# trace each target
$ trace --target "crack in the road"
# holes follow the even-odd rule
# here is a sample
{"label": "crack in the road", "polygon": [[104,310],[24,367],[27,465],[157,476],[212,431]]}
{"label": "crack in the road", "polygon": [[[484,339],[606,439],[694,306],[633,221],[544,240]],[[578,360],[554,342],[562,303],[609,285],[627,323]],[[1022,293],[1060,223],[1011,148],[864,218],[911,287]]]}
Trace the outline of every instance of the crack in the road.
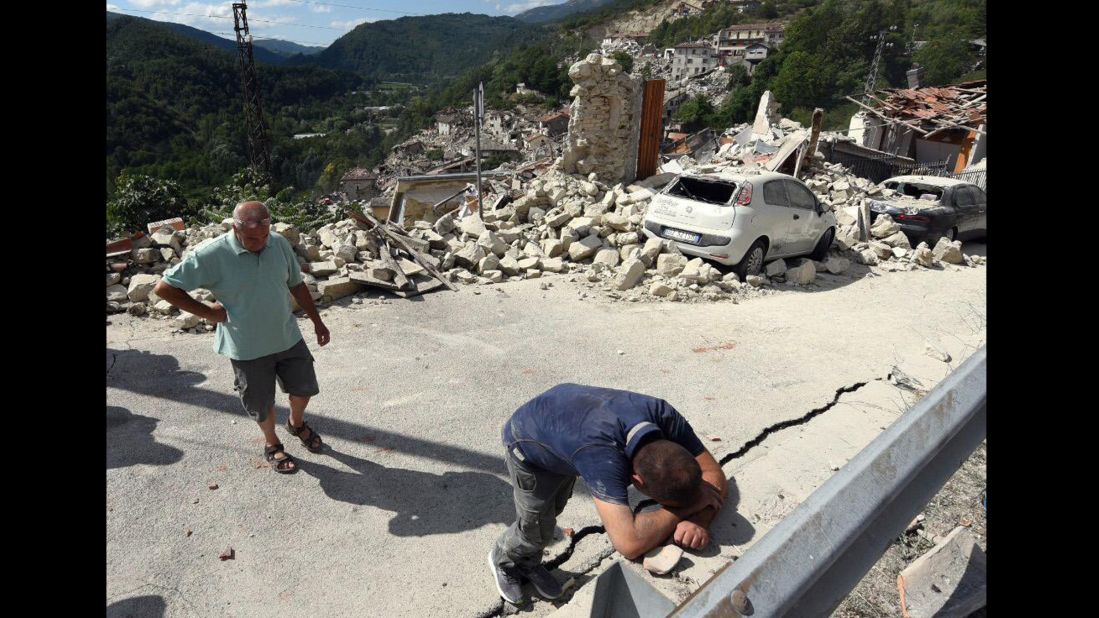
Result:
{"label": "crack in the road", "polygon": [[824,406],[817,408],[798,418],[774,424],[766,428],[756,437],[748,442],[737,451],[726,455],[719,462],[722,466],[734,459],[741,457],[749,451],[764,441],[767,437],[776,432],[795,426],[801,425],[830,409],[837,404],[841,395],[856,391],[869,383],[868,381],[837,389],[833,400]]}

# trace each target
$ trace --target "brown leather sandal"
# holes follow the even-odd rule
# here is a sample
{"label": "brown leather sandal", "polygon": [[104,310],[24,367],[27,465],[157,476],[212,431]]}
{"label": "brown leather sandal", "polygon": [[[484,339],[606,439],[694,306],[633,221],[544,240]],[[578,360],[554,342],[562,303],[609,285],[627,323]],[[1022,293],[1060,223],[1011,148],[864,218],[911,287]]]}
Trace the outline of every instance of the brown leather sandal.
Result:
{"label": "brown leather sandal", "polygon": [[[272,464],[272,469],[281,474],[289,474],[296,473],[298,470],[295,459],[284,450],[284,447],[282,443],[271,446],[266,446],[264,450],[265,459]],[[285,457],[280,459],[275,456],[279,451],[283,453]]]}
{"label": "brown leather sandal", "polygon": [[[288,419],[286,428],[292,436],[298,437],[304,447],[311,452],[318,453],[322,451],[324,446],[321,436],[304,421],[300,427],[295,428]],[[300,434],[308,429],[308,437],[304,437]]]}

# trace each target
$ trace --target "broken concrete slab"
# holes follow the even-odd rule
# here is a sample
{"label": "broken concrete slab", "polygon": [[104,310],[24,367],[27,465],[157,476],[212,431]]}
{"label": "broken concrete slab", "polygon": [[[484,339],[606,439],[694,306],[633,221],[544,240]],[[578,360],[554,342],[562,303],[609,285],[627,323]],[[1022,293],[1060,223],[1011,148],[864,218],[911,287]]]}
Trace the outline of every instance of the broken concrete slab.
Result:
{"label": "broken concrete slab", "polygon": [[895,222],[890,215],[884,214],[880,214],[876,219],[870,229],[870,235],[874,238],[884,239],[900,232],[900,228]]}
{"label": "broken concrete slab", "polygon": [[334,300],[357,292],[360,288],[359,284],[348,277],[335,277],[318,283],[318,290],[322,295]]}
{"label": "broken concrete slab", "polygon": [[621,291],[634,287],[644,274],[645,266],[639,259],[631,258],[622,264],[618,271],[614,281],[614,288]]}
{"label": "broken concrete slab", "polygon": [[149,296],[161,278],[159,275],[141,274],[135,274],[130,280],[127,290],[127,297],[132,302],[141,302],[147,300]]}
{"label": "broken concrete slab", "polygon": [[[459,222],[458,226],[461,231],[475,238],[479,237],[486,229],[482,221],[479,216],[474,214],[465,217]],[[438,232],[441,234],[444,232]]]}
{"label": "broken concrete slab", "polygon": [[674,254],[667,253],[658,255],[656,269],[658,274],[665,277],[673,277],[682,272],[688,263],[688,259],[681,254]]}
{"label": "broken concrete slab", "polygon": [[663,575],[672,571],[678,564],[682,558],[684,552],[682,548],[674,544],[670,544],[655,548],[645,554],[643,561],[643,567],[651,573],[658,575]]}
{"label": "broken concrete slab", "polygon": [[111,285],[106,288],[106,300],[119,303],[125,302],[129,300],[128,295],[128,291],[125,286],[114,284],[116,285]]}
{"label": "broken concrete slab", "polygon": [[458,265],[468,269],[474,269],[483,257],[487,256],[484,248],[473,242],[469,242],[459,251],[455,253],[455,263]]}
{"label": "broken concrete slab", "polygon": [[894,248],[898,248],[906,250],[913,249],[908,238],[903,232],[899,231],[881,240],[886,244]]}
{"label": "broken concrete slab", "polygon": [[561,256],[565,251],[565,244],[560,240],[551,238],[542,240],[540,245],[542,250],[546,256],[551,258]]}
{"label": "broken concrete slab", "polygon": [[927,268],[933,267],[935,259],[933,253],[926,242],[921,242],[914,251],[911,260],[916,263]]}
{"label": "broken concrete slab", "polygon": [[763,272],[769,277],[772,277],[784,274],[788,269],[786,262],[781,258],[767,264]]}
{"label": "broken concrete slab", "polygon": [[593,263],[601,263],[612,268],[618,265],[620,258],[619,252],[616,249],[601,249],[598,251],[593,259]]}
{"label": "broken concrete slab", "polygon": [[880,260],[888,260],[893,256],[892,247],[882,242],[876,241],[871,241],[869,244],[869,249],[875,252]]}
{"label": "broken concrete slab", "polygon": [[813,260],[803,259],[800,264],[785,271],[786,282],[796,285],[808,285],[814,281],[816,274],[816,267]]}
{"label": "broken concrete slab", "polygon": [[872,249],[868,248],[857,253],[856,258],[859,263],[865,265],[877,265],[879,262],[878,253]]}
{"label": "broken concrete slab", "polygon": [[931,550],[914,561],[899,574],[898,583],[903,615],[907,618],[963,618],[986,605],[987,559],[984,551],[978,547],[967,527],[958,526]]}
{"label": "broken concrete slab", "polygon": [[568,254],[571,261],[580,261],[593,256],[602,245],[602,240],[595,235],[585,237],[580,240],[569,245],[568,250]]}
{"label": "broken concrete slab", "polygon": [[850,267],[850,259],[839,257],[829,257],[825,262],[825,268],[829,273],[837,275],[842,274]]}
{"label": "broken concrete slab", "polygon": [[541,264],[543,271],[558,273],[565,271],[564,261],[560,258],[542,258]]}
{"label": "broken concrete slab", "polygon": [[938,260],[946,263],[955,264],[964,264],[963,254],[961,250],[962,241],[951,241],[942,236],[938,241],[932,251],[933,257]]}
{"label": "broken concrete slab", "polygon": [[651,284],[649,288],[649,293],[654,296],[661,297],[665,297],[671,294],[675,290],[664,281],[656,281]]}
{"label": "broken concrete slab", "polygon": [[182,329],[189,329],[199,325],[202,321],[201,318],[193,314],[181,310],[181,313],[172,320],[173,325]]}
{"label": "broken concrete slab", "polygon": [[337,272],[338,268],[337,264],[333,261],[324,261],[322,262],[318,262],[310,263],[309,268],[309,273],[316,277],[326,277]]}

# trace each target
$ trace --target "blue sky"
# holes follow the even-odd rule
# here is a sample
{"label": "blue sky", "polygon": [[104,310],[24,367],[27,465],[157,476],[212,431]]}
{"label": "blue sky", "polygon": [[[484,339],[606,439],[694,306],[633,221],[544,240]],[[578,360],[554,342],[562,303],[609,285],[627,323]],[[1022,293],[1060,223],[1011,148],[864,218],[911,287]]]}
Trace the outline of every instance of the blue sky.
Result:
{"label": "blue sky", "polygon": [[[566,0],[335,0],[331,2],[307,0],[257,0],[247,3],[248,28],[255,39],[266,38],[283,39],[310,46],[326,46],[361,23],[400,18],[404,16],[469,12],[496,16],[511,15],[539,6],[561,4]],[[114,0],[106,3],[109,11],[161,21],[181,23],[228,38],[234,38],[232,2],[195,2],[187,0]]]}

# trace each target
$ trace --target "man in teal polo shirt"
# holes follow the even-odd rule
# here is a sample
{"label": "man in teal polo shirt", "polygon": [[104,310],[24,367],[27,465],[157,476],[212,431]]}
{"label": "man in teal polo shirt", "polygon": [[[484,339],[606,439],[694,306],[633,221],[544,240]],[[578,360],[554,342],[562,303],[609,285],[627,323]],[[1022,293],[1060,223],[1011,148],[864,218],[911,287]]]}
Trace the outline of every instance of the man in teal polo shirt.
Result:
{"label": "man in teal polo shirt", "polygon": [[[271,216],[263,202],[249,201],[238,204],[233,212],[233,231],[201,244],[179,263],[165,271],[155,290],[157,295],[171,304],[217,325],[213,350],[230,359],[235,375],[235,386],[246,412],[259,424],[266,441],[264,455],[277,473],[292,473],[298,470],[295,460],[284,449],[275,431],[275,381],[289,395],[290,411],[287,428],[311,453],[323,450],[322,438],[304,422],[304,411],[311,397],[319,393],[312,357],[303,339],[291,309],[289,292],[313,322],[318,345],[325,346],[330,340],[329,331],[319,316],[289,241],[279,234],[270,232]],[[198,288],[210,290],[219,301],[210,305],[195,300],[187,293]]]}

